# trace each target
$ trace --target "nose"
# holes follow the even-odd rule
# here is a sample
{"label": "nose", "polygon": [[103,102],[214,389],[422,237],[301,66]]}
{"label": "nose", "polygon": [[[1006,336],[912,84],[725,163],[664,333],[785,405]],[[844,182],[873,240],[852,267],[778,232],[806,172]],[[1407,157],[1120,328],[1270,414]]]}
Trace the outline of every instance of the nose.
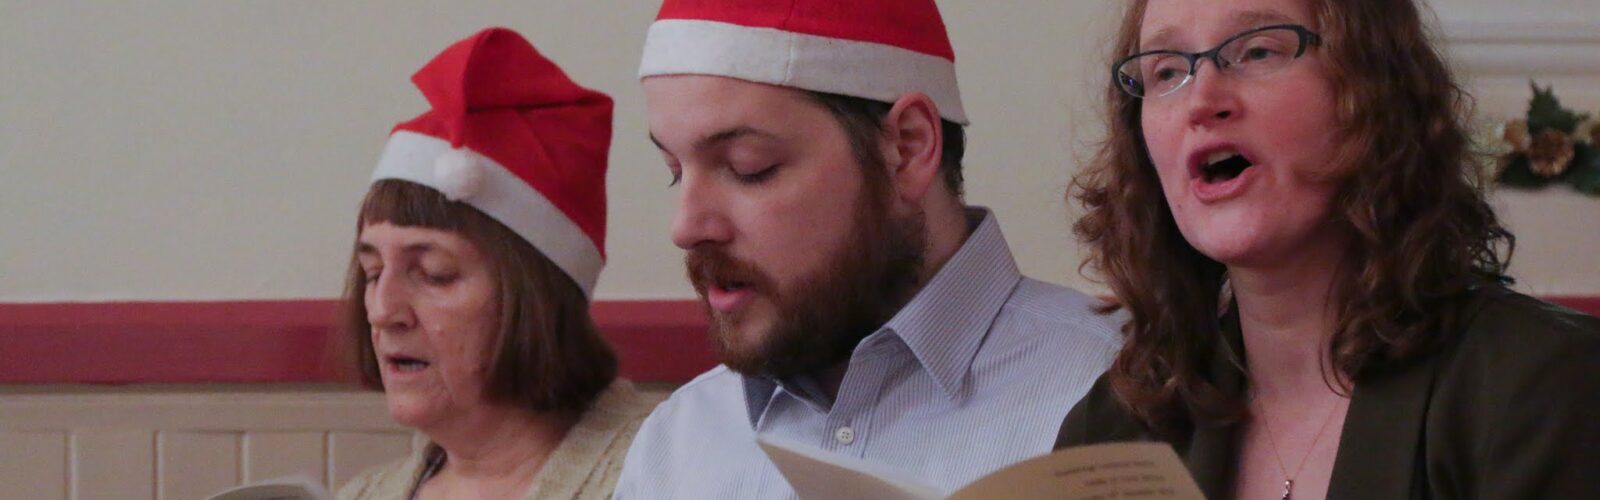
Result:
{"label": "nose", "polygon": [[[1197,64],[1187,90],[1188,95],[1182,97],[1187,100],[1188,120],[1192,126],[1209,126],[1237,118],[1242,110],[1233,76],[1224,70],[1214,61],[1202,58]],[[1214,63],[1207,66],[1207,62]]]}
{"label": "nose", "polygon": [[680,193],[678,207],[673,224],[671,238],[676,247],[686,250],[705,244],[726,244],[731,237],[732,233],[722,195],[712,175],[699,175],[694,169],[684,168],[680,183]]}
{"label": "nose", "polygon": [[385,270],[377,279],[376,283],[369,285],[365,297],[365,303],[369,324],[375,329],[387,331],[405,331],[415,326],[416,318],[411,303],[411,295],[409,287],[403,282],[403,278],[393,271]]}

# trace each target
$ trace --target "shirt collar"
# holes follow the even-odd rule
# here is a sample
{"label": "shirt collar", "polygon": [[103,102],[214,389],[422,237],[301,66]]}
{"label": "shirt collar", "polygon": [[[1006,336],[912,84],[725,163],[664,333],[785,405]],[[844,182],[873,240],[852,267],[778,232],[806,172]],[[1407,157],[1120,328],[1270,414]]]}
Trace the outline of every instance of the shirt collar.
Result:
{"label": "shirt collar", "polygon": [[996,219],[987,208],[968,208],[967,219],[976,227],[961,247],[910,302],[883,327],[893,331],[908,347],[949,398],[954,398],[963,390],[972,361],[999,312],[1021,280],[1021,275]]}
{"label": "shirt collar", "polygon": [[[996,219],[988,208],[970,206],[966,212],[967,222],[975,227],[964,243],[912,300],[881,328],[899,337],[948,398],[956,398],[964,388],[973,359],[1002,307],[1007,301],[1022,277]],[[779,386],[778,381],[766,377],[743,376],[747,407],[752,425],[756,425]]]}

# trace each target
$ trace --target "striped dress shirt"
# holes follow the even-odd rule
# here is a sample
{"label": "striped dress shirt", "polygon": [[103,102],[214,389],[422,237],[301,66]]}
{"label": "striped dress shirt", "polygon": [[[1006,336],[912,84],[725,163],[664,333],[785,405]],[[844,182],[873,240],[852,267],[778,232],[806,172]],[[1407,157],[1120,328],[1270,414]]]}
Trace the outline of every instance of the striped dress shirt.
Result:
{"label": "striped dress shirt", "polygon": [[958,251],[899,313],[855,348],[836,396],[830,400],[813,379],[783,380],[743,376],[720,365],[680,388],[646,419],[627,455],[614,499],[794,499],[796,495],[755,442],[758,434],[894,467],[921,478],[925,483],[950,491],[1006,465],[1049,452],[1063,418],[1109,364],[1121,340],[1116,326],[1121,317],[1095,314],[1097,300],[1074,290],[1022,277],[994,216],[987,209],[969,209],[969,222],[977,226]]}

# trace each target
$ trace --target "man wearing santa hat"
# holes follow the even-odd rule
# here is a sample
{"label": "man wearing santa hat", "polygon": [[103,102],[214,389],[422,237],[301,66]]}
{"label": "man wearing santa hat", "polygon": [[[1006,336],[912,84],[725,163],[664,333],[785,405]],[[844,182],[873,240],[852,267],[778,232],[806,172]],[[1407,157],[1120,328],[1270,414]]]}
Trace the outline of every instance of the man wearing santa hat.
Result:
{"label": "man wearing santa hat", "polygon": [[688,275],[712,317],[711,340],[723,363],[679,389],[647,419],[628,455],[615,498],[792,499],[796,494],[756,444],[756,437],[793,442],[899,469],[947,491],[1013,462],[1050,451],[1059,422],[1109,363],[1120,336],[1111,320],[1093,312],[1097,301],[1076,291],[1022,277],[992,212],[963,204],[961,160],[966,119],[957,85],[953,51],[934,0],[794,0],[790,1],[667,0],[648,32],[640,71],[651,131],[680,198],[671,237],[684,251]]}

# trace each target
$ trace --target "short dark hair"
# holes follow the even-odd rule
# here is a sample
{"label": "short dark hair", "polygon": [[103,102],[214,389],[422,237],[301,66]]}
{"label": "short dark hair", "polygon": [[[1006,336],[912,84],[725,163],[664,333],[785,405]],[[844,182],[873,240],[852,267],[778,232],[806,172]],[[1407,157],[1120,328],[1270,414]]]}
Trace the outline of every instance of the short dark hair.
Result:
{"label": "short dark hair", "polygon": [[[865,167],[881,167],[883,163],[882,155],[877,146],[877,139],[882,132],[884,118],[892,107],[890,103],[824,92],[804,91],[807,96],[830,111],[843,127],[858,161]],[[965,133],[963,125],[941,118],[941,131],[943,138],[943,149],[941,154],[940,171],[945,184],[952,193],[959,198],[963,195],[963,176],[961,163],[965,148]]]}
{"label": "short dark hair", "polygon": [[[618,361],[611,347],[603,340],[589,313],[589,300],[575,281],[526,240],[469,205],[448,200],[436,190],[409,181],[385,180],[373,184],[362,203],[356,230],[381,222],[449,231],[462,235],[486,255],[495,273],[499,295],[499,326],[496,347],[492,353],[484,397],[492,401],[520,406],[531,411],[583,412],[616,377]],[[372,342],[364,299],[364,277],[353,250],[341,307],[343,337],[349,346],[349,358],[365,388],[384,389]]]}

